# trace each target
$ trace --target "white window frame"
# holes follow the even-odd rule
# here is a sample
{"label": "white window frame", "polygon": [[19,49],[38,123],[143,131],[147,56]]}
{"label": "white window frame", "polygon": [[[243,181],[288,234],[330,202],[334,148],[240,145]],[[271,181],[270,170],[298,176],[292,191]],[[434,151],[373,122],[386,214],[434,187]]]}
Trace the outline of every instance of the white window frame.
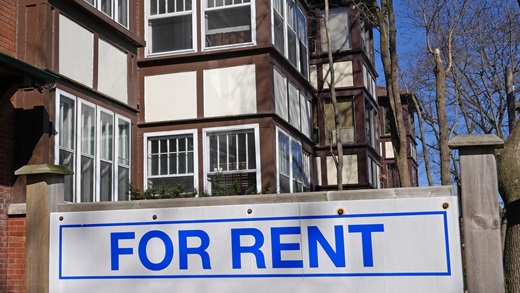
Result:
{"label": "white window frame", "polygon": [[[145,8],[145,23],[144,27],[145,33],[145,38],[147,41],[147,45],[145,49],[145,53],[146,57],[181,54],[196,52],[197,48],[197,13],[196,15],[198,1],[192,0],[192,7],[191,11],[187,12],[188,11],[167,13],[163,15],[159,14],[152,16],[150,9],[150,2],[158,0],[146,0],[144,10]],[[149,38],[151,37],[150,28],[148,24],[149,20],[164,19],[181,16],[187,15],[191,14],[192,18],[192,48],[190,49],[175,50],[171,51],[157,52],[150,52],[151,47],[151,42]],[[183,0],[184,2],[187,0]]]}
{"label": "white window frame", "polygon": [[[112,187],[111,185],[112,195],[110,201],[117,201],[118,199],[118,163],[118,151],[119,145],[118,134],[115,129],[119,118],[129,123],[129,127],[131,127],[131,120],[95,104],[75,96],[57,88],[55,99],[56,116],[55,121],[59,124],[61,120],[60,113],[60,101],[62,96],[73,101],[75,106],[74,113],[75,113],[74,130],[74,147],[73,151],[74,161],[74,173],[72,182],[73,186],[73,194],[72,196],[73,202],[81,202],[81,159],[82,155],[81,144],[82,129],[81,116],[82,107],[86,106],[94,109],[94,132],[94,142],[95,146],[94,151],[94,155],[87,155],[93,159],[93,167],[94,171],[93,182],[93,202],[98,202],[100,198],[100,188],[99,184],[100,180],[100,150],[101,146],[100,139],[100,129],[101,125],[99,120],[102,112],[111,115],[113,122],[112,149]],[[55,164],[59,164],[60,160],[60,156],[59,133],[55,136],[54,157]],[[129,179],[131,176],[131,155],[128,159]],[[129,131],[128,143],[129,145],[129,154],[131,153],[131,131]],[[57,125],[57,132],[61,131],[60,125]]]}
{"label": "white window frame", "polygon": [[[280,178],[281,174],[280,157],[281,156],[279,143],[279,139],[280,133],[288,137],[289,141],[289,171],[290,193],[299,192],[294,190],[294,186],[293,181],[297,181],[302,184],[303,189],[308,188],[306,189],[310,190],[310,155],[304,151],[301,142],[297,140],[285,131],[278,127],[276,127],[276,180],[277,178],[276,192],[280,194],[280,186],[281,182]],[[293,163],[292,146],[292,142],[296,142],[300,146],[302,158],[302,166],[301,166],[303,173],[302,175],[304,176],[303,181],[296,180],[294,177]]]}
{"label": "white window frame", "polygon": [[[114,113],[105,109],[101,107],[97,107],[96,116],[96,145],[95,158],[95,201],[97,202],[101,201],[101,165],[102,161],[109,162],[111,161],[105,159],[101,158],[102,148],[102,130],[101,117],[102,113],[106,114],[111,116],[112,120],[112,157],[111,162],[112,166],[112,183],[110,193],[112,197],[108,201],[113,201],[116,196],[114,195],[115,187],[115,155],[115,132],[116,122]],[[100,184],[96,184],[98,181]]]}
{"label": "white window frame", "polygon": [[[131,167],[131,159],[132,149],[131,136],[132,132],[131,130],[132,124],[130,119],[119,114],[116,114],[114,121],[115,122],[114,127],[114,131],[115,135],[114,140],[114,182],[113,201],[119,201],[119,168],[128,168],[129,181],[130,183]],[[119,161],[119,150],[121,146],[119,143],[119,134],[118,127],[119,119],[127,123],[129,127],[128,136],[128,164],[121,164]],[[131,199],[129,193],[127,198]]]}
{"label": "white window frame", "polygon": [[[301,58],[300,43],[303,41],[300,38],[300,33],[298,27],[298,13],[300,13],[304,16],[306,25],[305,30],[307,30],[308,18],[307,16],[298,4],[297,0],[282,0],[283,10],[282,21],[283,19],[283,30],[284,44],[283,53],[275,44],[275,26],[274,22],[275,10],[274,0],[271,0],[271,10],[270,12],[272,21],[271,25],[271,29],[272,43],[275,48],[280,51],[295,68],[307,79],[309,79],[310,71],[309,54],[308,35],[308,31],[304,32],[306,37],[303,43],[307,50],[306,58],[307,62],[306,75],[302,69]],[[294,30],[296,38],[296,64],[293,64],[289,59],[289,49],[288,32],[289,22],[288,24],[289,14],[288,3],[289,1],[294,3],[295,9],[295,14],[294,16],[296,24],[295,23],[296,27],[290,30]]]}
{"label": "white window frame", "polygon": [[[171,131],[155,132],[145,133],[143,141],[144,158],[143,162],[143,170],[144,190],[148,189],[148,157],[149,153],[148,148],[148,143],[149,139],[152,139],[162,137],[165,139],[167,139],[178,136],[192,135],[193,139],[193,164],[194,168],[193,171],[194,183],[194,190],[198,189],[199,182],[198,159],[198,140],[197,129],[190,129],[192,130]],[[154,176],[154,178],[167,177],[174,177],[181,176],[178,174],[171,175],[160,175]],[[191,174],[181,174],[185,176],[189,176]]]}
{"label": "white window frame", "polygon": [[[202,51],[219,50],[229,48],[242,47],[255,46],[256,44],[256,0],[250,0],[250,2],[244,3],[243,0],[241,4],[236,4],[226,5],[224,0],[223,1],[224,5],[223,6],[208,8],[207,5],[208,0],[201,0],[202,3],[200,8],[201,35],[201,39],[200,39]],[[233,7],[250,6],[251,14],[251,24],[250,22],[251,30],[251,42],[247,42],[235,44],[222,45],[218,46],[206,47],[206,24],[205,13],[206,11],[219,10],[226,6]]]}
{"label": "white window frame", "polygon": [[[209,134],[225,132],[231,132],[247,130],[253,130],[255,141],[255,148],[256,170],[256,191],[260,192],[261,188],[261,170],[260,149],[260,145],[259,124],[245,124],[243,125],[234,126],[228,127],[217,127],[207,128],[203,129],[203,145],[204,171],[203,178],[208,178],[208,174],[212,173],[214,172],[210,172],[210,166],[209,162],[210,154],[210,148],[208,138]],[[204,189],[207,193],[211,195],[211,184],[208,180],[204,180]],[[243,171],[236,171],[239,173]]]}
{"label": "white window frame", "polygon": [[[74,107],[73,111],[74,113],[73,142],[73,149],[64,149],[67,151],[72,152],[73,162],[74,168],[70,171],[76,172],[75,168],[77,164],[76,157],[78,152],[77,141],[77,123],[78,107],[77,98],[74,96],[58,89],[56,89],[56,96],[55,100],[56,108],[55,115],[56,127],[58,132],[55,137],[54,152],[55,164],[60,166],[60,142],[59,140],[61,128],[60,130],[61,123],[60,108],[61,98],[62,96],[74,102]],[[75,175],[65,175],[68,176],[73,176],[72,183],[72,200],[75,201],[76,189],[76,184]]]}
{"label": "white window frame", "polygon": [[[111,1],[111,7],[112,15],[110,15],[104,12],[101,7],[101,0],[92,0],[93,4],[88,1],[89,0],[83,0],[86,2],[90,5],[91,5],[99,11],[113,20],[120,25],[127,29],[129,28],[130,17],[129,16],[129,10],[130,0],[109,0],[107,1]],[[119,17],[119,13],[117,8],[119,3],[121,3],[122,2],[126,2],[126,21],[127,21],[126,25],[118,21]]]}

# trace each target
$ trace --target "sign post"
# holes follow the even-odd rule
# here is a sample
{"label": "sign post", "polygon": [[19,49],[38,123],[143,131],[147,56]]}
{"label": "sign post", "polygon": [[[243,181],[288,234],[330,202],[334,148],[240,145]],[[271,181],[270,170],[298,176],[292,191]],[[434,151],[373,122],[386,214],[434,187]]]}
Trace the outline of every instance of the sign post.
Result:
{"label": "sign post", "polygon": [[347,288],[354,292],[463,292],[463,282],[460,245],[458,197],[448,196],[419,198],[284,203],[138,209],[89,212],[56,212],[51,215],[51,243],[50,284],[52,292],[92,292],[93,288],[98,292],[171,292],[172,288],[184,292],[284,292],[288,291],[309,292],[341,290]]}

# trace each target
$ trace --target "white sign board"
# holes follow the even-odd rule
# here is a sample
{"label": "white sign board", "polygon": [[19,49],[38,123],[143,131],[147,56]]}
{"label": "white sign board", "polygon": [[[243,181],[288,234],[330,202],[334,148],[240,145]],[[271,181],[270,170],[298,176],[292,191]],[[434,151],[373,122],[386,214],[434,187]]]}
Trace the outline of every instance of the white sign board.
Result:
{"label": "white sign board", "polygon": [[53,213],[51,218],[50,273],[50,292],[155,292],[227,292],[263,293],[268,292],[444,292],[463,292],[462,272],[457,197],[436,197],[430,198],[343,201],[174,208],[85,212]]}

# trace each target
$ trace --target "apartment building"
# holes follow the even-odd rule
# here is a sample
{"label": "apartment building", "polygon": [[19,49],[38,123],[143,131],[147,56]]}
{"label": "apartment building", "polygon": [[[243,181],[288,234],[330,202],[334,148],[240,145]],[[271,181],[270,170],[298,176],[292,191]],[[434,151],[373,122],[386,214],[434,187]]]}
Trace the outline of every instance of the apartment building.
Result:
{"label": "apartment building", "polygon": [[[140,190],[177,187],[187,194],[211,195],[259,193],[282,193],[337,189],[337,173],[333,158],[335,141],[329,83],[330,75],[321,1],[272,0],[268,1],[248,0],[7,0],[2,7],[6,14],[0,41],[1,111],[11,114],[2,116],[2,145],[0,149],[3,166],[0,233],[7,235],[8,221],[17,217],[8,213],[8,205],[25,202],[25,178],[15,176],[14,171],[27,164],[56,164],[68,167],[74,174],[65,177],[65,198],[66,202],[123,201],[130,200],[130,185]],[[344,159],[343,189],[380,188],[379,108],[376,97],[373,39],[371,27],[363,22],[355,5],[349,2],[331,1],[331,32]],[[0,259],[7,259],[8,243],[0,243]],[[0,281],[0,291],[13,282],[4,277]],[[0,261],[0,276],[6,269]]]}

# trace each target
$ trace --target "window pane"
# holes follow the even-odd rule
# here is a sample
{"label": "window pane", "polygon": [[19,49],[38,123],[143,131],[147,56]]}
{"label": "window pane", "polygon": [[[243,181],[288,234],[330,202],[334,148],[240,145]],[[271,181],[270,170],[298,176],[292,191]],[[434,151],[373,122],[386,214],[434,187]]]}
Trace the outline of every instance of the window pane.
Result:
{"label": "window pane", "polygon": [[149,155],[148,168],[148,175],[159,175],[159,159],[158,155],[151,155],[150,157]]}
{"label": "window pane", "polygon": [[90,155],[94,155],[95,151],[95,109],[85,105],[82,105],[82,109],[81,118],[82,123],[81,152]]}
{"label": "window pane", "polygon": [[276,11],[274,14],[274,32],[275,40],[274,42],[276,47],[283,53],[284,51],[284,43],[285,39],[284,34],[284,22],[282,16],[280,16]]}
{"label": "window pane", "polygon": [[117,9],[118,17],[117,22],[126,27],[128,27],[128,0],[118,0],[117,5]]}
{"label": "window pane", "polygon": [[118,200],[121,201],[125,201],[129,200],[129,185],[130,187],[129,175],[130,173],[128,168],[123,168],[119,167],[118,172]]}
{"label": "window pane", "polygon": [[218,136],[219,144],[219,166],[221,169],[221,171],[226,171],[228,170],[227,161],[227,136],[225,135],[220,135]]}
{"label": "window pane", "polygon": [[112,17],[112,0],[99,0],[100,2],[100,10],[105,13],[111,17]]}
{"label": "window pane", "polygon": [[112,200],[112,188],[113,184],[112,179],[112,164],[110,163],[105,162],[101,161],[100,172],[100,201],[108,201]]}
{"label": "window pane", "polygon": [[[64,177],[64,200],[67,202],[74,202],[74,176],[72,175],[67,175],[65,176]],[[63,150],[60,150],[59,157],[60,155],[59,164],[66,167],[72,171],[75,171],[74,166],[74,153]]]}
{"label": "window pane", "polygon": [[[289,143],[289,137],[281,132],[279,132],[278,140],[279,160],[279,168],[280,168],[279,172],[287,176],[290,176],[290,168],[289,170],[290,164]],[[289,192],[291,191],[286,191]]]}
{"label": "window pane", "polygon": [[178,158],[178,165],[179,167],[178,174],[186,174],[187,172],[187,158],[186,153],[179,153]]}
{"label": "window pane", "polygon": [[170,165],[169,174],[178,174],[181,172],[179,171],[180,165],[178,168],[178,155],[176,154],[170,154],[169,159],[170,157],[169,163]]}
{"label": "window pane", "polygon": [[81,202],[94,202],[94,161],[92,158],[81,156],[81,171],[80,176],[81,188],[80,190]]}
{"label": "window pane", "polygon": [[210,172],[218,172],[218,153],[217,140],[217,136],[212,134],[209,138],[210,144],[209,142],[210,148],[209,156],[210,164]]}
{"label": "window pane", "polygon": [[100,155],[101,159],[112,161],[113,155],[112,157],[113,147],[113,119],[112,115],[102,112],[101,113],[101,119],[100,123],[101,128],[100,139],[101,137]]}
{"label": "window pane", "polygon": [[160,155],[159,156],[159,175],[167,175],[168,173],[168,155],[166,154],[162,154]]}
{"label": "window pane", "polygon": [[247,134],[248,142],[247,141],[248,149],[248,169],[256,169],[256,161],[255,146],[255,142],[254,133],[249,133]]}
{"label": "window pane", "polygon": [[235,134],[230,134],[228,138],[229,140],[229,169],[232,170],[238,170],[237,151],[237,135]]}
{"label": "window pane", "polygon": [[149,178],[147,181],[148,187],[158,189],[163,187],[167,188],[171,188],[176,187],[180,184],[182,184],[184,192],[189,192],[194,190],[194,176],[181,176],[179,177],[175,177],[153,178]]}
{"label": "window pane", "polygon": [[151,43],[150,49],[151,53],[174,51],[180,50],[191,49],[192,47],[192,16],[190,14],[161,19],[157,19],[149,20],[149,27],[151,40],[148,41]]}
{"label": "window pane", "polygon": [[290,62],[295,66],[297,66],[297,59],[298,61],[297,54],[297,46],[298,42],[297,41],[295,32],[291,29],[287,29],[288,37],[288,57]]}
{"label": "window pane", "polygon": [[205,12],[206,20],[206,47],[211,47],[232,44],[244,43],[251,42],[251,8],[248,4],[248,6],[235,7],[218,9]]}
{"label": "window pane", "polygon": [[247,142],[246,144],[247,139],[246,138],[247,134],[245,133],[240,133],[236,136],[238,136],[238,153],[239,169],[241,170],[245,170],[248,168],[247,165]]}
{"label": "window pane", "polygon": [[130,150],[130,123],[119,118],[118,123],[118,152],[119,164],[127,166],[131,165],[130,164],[130,158],[129,154]]}
{"label": "window pane", "polygon": [[157,0],[150,0],[150,15],[156,15],[157,13]]}
{"label": "window pane", "polygon": [[72,150],[74,149],[75,124],[75,104],[74,100],[69,99],[62,96],[60,100],[60,111],[59,140],[59,146]]}

